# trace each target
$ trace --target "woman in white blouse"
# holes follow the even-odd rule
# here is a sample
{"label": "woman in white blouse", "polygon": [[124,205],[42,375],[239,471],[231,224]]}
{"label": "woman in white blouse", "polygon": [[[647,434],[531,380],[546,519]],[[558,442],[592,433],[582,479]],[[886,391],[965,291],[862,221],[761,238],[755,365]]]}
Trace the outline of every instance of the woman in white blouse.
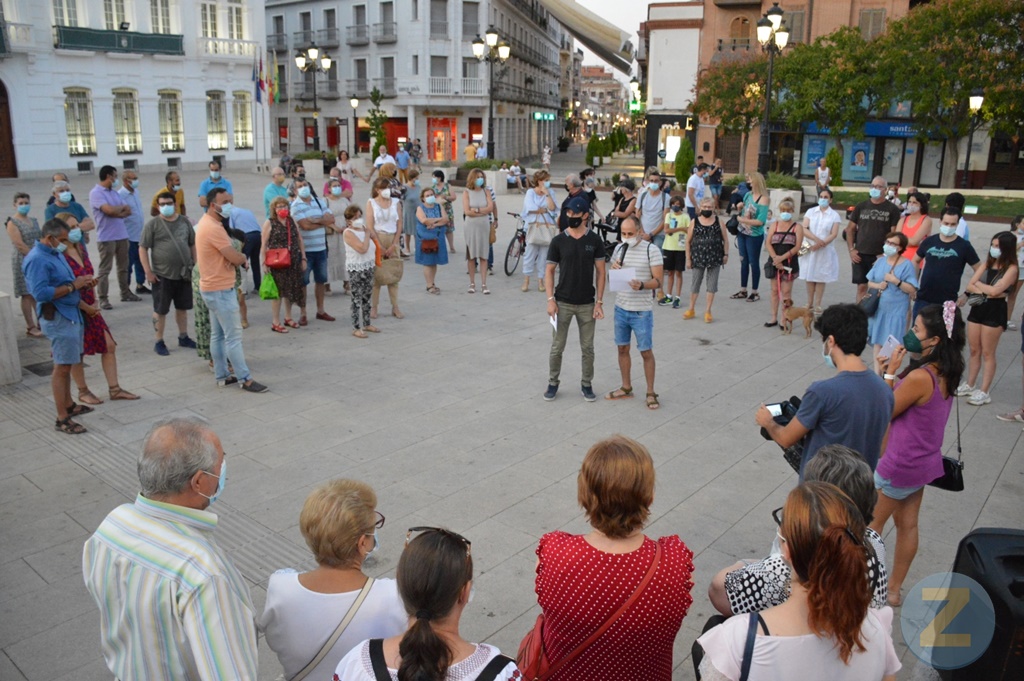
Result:
{"label": "woman in white blouse", "polygon": [[813,310],[816,315],[820,315],[822,310],[822,302],[826,284],[837,281],[839,272],[839,260],[834,244],[840,233],[841,217],[830,205],[833,195],[830,189],[824,188],[819,191],[818,206],[810,209],[805,213],[803,224],[804,242],[809,244],[809,250],[799,257],[800,279],[806,280],[808,297],[808,309]]}
{"label": "woman in white blouse", "polygon": [[405,630],[408,620],[394,579],[379,579],[371,582],[361,569],[364,559],[378,547],[377,529],[383,526],[385,517],[376,511],[377,498],[372,488],[358,480],[336,479],[320,486],[307,497],[300,516],[300,530],[317,563],[316,569],[301,573],[288,569],[275,572],[268,582],[265,608],[258,624],[269,646],[277,655],[286,679],[292,679],[313,661],[346,616],[368,583],[369,589],[359,608],[324,657],[305,674],[308,679],[330,679],[339,662],[353,647],[366,638],[394,636]]}
{"label": "woman in white blouse", "polygon": [[[366,205],[365,218],[367,231],[371,234],[375,234],[381,245],[383,262],[375,275],[371,304],[371,318],[376,320],[381,286],[386,284],[391,302],[393,316],[401,320],[404,316],[398,308],[398,283],[401,279],[403,270],[399,249],[403,218],[401,200],[392,196],[390,179],[378,178],[373,184],[372,194]],[[382,276],[390,283],[380,284]]]}

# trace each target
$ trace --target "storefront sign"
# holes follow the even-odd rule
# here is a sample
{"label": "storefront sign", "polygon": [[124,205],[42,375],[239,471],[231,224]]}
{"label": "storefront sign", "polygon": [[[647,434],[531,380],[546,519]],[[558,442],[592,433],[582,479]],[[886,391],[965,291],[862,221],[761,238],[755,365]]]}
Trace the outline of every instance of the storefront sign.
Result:
{"label": "storefront sign", "polygon": [[[911,123],[900,122],[870,121],[865,124],[864,131],[864,135],[870,137],[905,138],[912,138],[917,136],[918,132]],[[806,126],[805,131],[808,134],[818,134],[827,135],[831,134],[828,128],[820,127],[815,123],[811,123]]]}

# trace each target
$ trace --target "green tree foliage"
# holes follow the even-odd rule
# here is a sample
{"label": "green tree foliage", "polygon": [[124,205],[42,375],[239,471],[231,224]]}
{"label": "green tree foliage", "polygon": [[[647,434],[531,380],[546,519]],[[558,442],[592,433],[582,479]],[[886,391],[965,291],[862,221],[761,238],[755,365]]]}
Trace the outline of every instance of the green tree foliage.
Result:
{"label": "green tree foliage", "polygon": [[599,147],[600,139],[595,135],[591,135],[588,141],[585,152],[586,164],[589,166],[595,166],[595,157],[601,156]]}
{"label": "green tree foliage", "polygon": [[691,108],[704,122],[716,122],[725,133],[741,135],[740,173],[745,172],[745,161],[750,131],[763,114],[765,102],[764,84],[767,76],[767,56],[757,51],[747,58],[733,61],[724,61],[713,64],[699,73],[694,90],[694,98]]}
{"label": "green tree foliage", "polygon": [[380,106],[383,99],[383,95],[377,87],[374,87],[370,94],[370,100],[374,107],[368,111],[367,120],[372,141],[371,155],[375,154],[377,149],[382,145],[388,146],[387,135],[384,126],[389,117],[386,113]]}
{"label": "green tree foliage", "polygon": [[842,174],[843,160],[843,156],[837,147],[832,147],[826,154],[826,165],[830,171],[830,188],[843,186]]}
{"label": "green tree foliage", "polygon": [[674,172],[677,183],[685,184],[690,176],[695,160],[695,154],[691,143],[688,137],[683,136],[678,150],[674,160]]}

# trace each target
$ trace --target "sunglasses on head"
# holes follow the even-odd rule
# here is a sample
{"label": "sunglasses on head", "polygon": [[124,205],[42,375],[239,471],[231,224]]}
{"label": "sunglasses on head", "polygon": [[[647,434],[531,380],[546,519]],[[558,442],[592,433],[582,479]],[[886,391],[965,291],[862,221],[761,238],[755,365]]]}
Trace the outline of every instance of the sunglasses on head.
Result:
{"label": "sunglasses on head", "polygon": [[467,551],[467,558],[471,557],[471,541],[459,534],[443,528],[423,526],[408,528],[405,543],[407,547],[414,533],[437,532],[456,539],[464,543]]}

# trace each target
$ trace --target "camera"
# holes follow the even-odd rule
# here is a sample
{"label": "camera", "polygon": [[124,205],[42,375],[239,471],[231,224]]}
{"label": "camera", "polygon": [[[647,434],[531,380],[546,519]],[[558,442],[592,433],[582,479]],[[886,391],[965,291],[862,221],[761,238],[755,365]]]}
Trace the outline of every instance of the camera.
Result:
{"label": "camera", "polygon": [[[797,415],[801,401],[798,396],[792,396],[787,401],[765,405],[776,423],[784,427]],[[783,448],[783,454],[785,461],[798,473],[803,454],[804,442],[800,441],[792,446]],[[763,438],[770,441],[772,438],[766,429],[762,427],[760,431]]]}

